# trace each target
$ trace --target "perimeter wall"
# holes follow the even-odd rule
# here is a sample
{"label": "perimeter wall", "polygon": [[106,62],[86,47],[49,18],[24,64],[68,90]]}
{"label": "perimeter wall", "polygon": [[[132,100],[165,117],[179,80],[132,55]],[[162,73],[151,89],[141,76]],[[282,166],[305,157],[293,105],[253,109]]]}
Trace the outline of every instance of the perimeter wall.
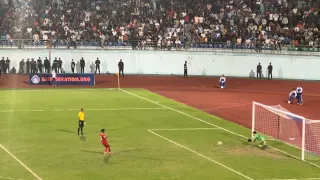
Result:
{"label": "perimeter wall", "polygon": [[[188,74],[191,75],[217,76],[221,75],[243,77],[255,76],[256,66],[260,62],[263,68],[263,75],[266,76],[266,69],[271,61],[274,68],[273,75],[274,78],[294,79],[320,80],[320,58],[315,56],[274,55],[264,54],[240,53],[202,52],[168,51],[135,51],[127,50],[123,51],[119,50],[76,50],[72,49],[68,50],[51,50],[51,61],[56,57],[63,61],[63,67],[66,72],[71,72],[70,63],[73,58],[76,63],[83,57],[86,62],[85,73],[91,73],[90,65],[98,58],[101,60],[101,73],[115,73],[117,70],[117,64],[121,58],[125,64],[124,72],[128,74],[150,74],[169,75],[173,74],[178,75],[183,74],[183,65],[186,60],[188,63]],[[40,56],[43,61],[45,57],[49,57],[49,52],[46,48],[45,50],[0,50],[0,57],[8,57],[11,61],[10,68],[14,67],[18,69],[20,59],[34,58],[36,61]],[[79,63],[76,70],[80,71]]]}

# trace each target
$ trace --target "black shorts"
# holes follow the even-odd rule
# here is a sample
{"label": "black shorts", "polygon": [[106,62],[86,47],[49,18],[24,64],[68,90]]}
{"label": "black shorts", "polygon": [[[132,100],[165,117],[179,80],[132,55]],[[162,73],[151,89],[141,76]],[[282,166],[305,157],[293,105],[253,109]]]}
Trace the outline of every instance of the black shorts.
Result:
{"label": "black shorts", "polygon": [[79,127],[84,127],[84,121],[80,121],[79,119]]}

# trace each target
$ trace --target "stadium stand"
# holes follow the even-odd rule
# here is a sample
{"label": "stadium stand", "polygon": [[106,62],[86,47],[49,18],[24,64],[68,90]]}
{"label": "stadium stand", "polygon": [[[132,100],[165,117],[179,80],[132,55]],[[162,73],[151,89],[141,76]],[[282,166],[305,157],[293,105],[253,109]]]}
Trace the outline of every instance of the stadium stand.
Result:
{"label": "stadium stand", "polygon": [[60,0],[1,0],[0,13],[1,46],[16,46],[21,48],[25,46],[44,46],[49,44],[56,49],[62,46],[73,47],[83,46],[90,47],[127,46],[134,49],[145,49],[151,47],[155,49],[175,49],[180,50],[192,48],[213,48],[246,49],[254,50],[258,52],[262,50],[281,50],[284,46],[289,51],[319,51],[319,27],[320,23],[319,10],[319,0],[187,0],[90,0],[82,1]]}

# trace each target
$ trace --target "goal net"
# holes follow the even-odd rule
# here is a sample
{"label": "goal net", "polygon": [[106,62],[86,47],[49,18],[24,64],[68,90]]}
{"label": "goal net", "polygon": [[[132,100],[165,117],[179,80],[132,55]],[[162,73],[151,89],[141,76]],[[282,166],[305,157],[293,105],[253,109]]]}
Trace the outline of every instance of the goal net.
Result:
{"label": "goal net", "polygon": [[[311,120],[301,116],[292,113],[287,110],[280,105],[269,106],[255,102],[253,102],[252,113],[252,130],[265,135],[269,140],[274,140],[282,142],[290,146],[297,148],[301,153],[301,160],[320,160],[320,120]],[[285,152],[291,154],[290,150],[286,148]]]}

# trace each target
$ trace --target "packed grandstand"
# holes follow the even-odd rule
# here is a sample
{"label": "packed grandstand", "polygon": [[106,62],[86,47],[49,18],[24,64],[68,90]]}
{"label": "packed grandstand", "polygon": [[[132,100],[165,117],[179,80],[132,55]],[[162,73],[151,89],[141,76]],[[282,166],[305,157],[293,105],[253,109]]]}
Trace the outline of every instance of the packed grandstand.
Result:
{"label": "packed grandstand", "polygon": [[270,49],[280,49],[284,45],[313,47],[319,50],[319,34],[318,30],[320,22],[319,11],[319,0],[99,0],[74,1],[68,0],[1,0],[0,12],[1,34],[1,43],[7,45],[45,45],[50,43],[55,47],[62,45],[76,46],[84,44],[88,46],[131,46],[136,47],[151,46],[160,48],[213,47],[241,48]]}

